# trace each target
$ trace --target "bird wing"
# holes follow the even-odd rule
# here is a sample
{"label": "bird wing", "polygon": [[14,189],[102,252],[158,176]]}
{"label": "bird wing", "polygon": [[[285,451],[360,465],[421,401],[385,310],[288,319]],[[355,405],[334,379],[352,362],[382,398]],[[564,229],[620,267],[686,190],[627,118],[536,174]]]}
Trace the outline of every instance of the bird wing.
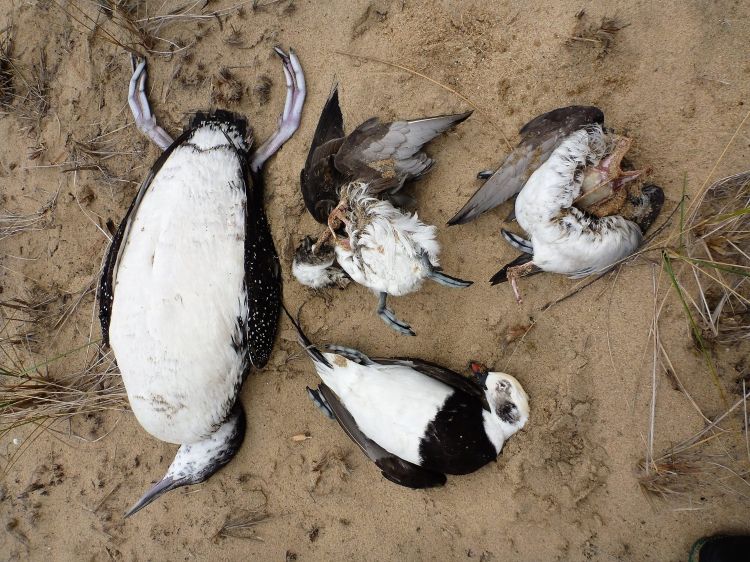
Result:
{"label": "bird wing", "polygon": [[244,319],[238,319],[240,329],[245,338],[246,347],[251,364],[258,369],[264,367],[270,357],[278,328],[278,320],[281,305],[282,279],[280,264],[264,209],[263,192],[263,177],[261,172],[255,173],[248,177],[249,166],[245,164],[244,168],[247,202],[245,212],[245,242],[244,251],[245,273],[244,283],[247,300],[248,316]]}
{"label": "bird wing", "polygon": [[409,121],[400,121],[384,124],[374,117],[364,122],[348,136],[335,158],[335,165],[343,173],[370,183],[370,192],[377,193],[387,190],[397,190],[407,180],[419,177],[429,170],[434,161],[421,151],[424,145],[446,130],[468,118],[472,112],[432,117]]}
{"label": "bird wing", "polygon": [[319,119],[305,165],[300,175],[300,182],[303,199],[308,210],[317,221],[325,225],[332,209],[338,204],[339,198],[338,190],[344,179],[343,175],[335,168],[334,159],[344,140],[344,131],[343,118],[339,103],[337,84],[324,105]]}
{"label": "bird wing", "polygon": [[549,158],[551,154],[569,134],[588,125],[603,122],[603,113],[598,108],[591,106],[571,106],[556,109],[536,117],[521,128],[519,132],[521,139],[519,143],[506,158],[502,165],[474,194],[459,212],[449,220],[448,225],[462,224],[473,220],[483,213],[507,201],[521,190],[532,173]]}
{"label": "bird wing", "polygon": [[425,488],[445,485],[446,480],[445,474],[426,469],[402,459],[388,452],[366,436],[359,428],[352,416],[333,391],[326,385],[321,383],[318,388],[343,430],[381,470],[384,477],[400,485],[412,488]]}
{"label": "bird wing", "polygon": [[377,358],[372,361],[381,365],[401,365],[412,369],[422,374],[439,381],[457,390],[475,397],[481,401],[484,409],[490,411],[484,391],[480,385],[475,381],[445,367],[428,361],[412,358]]}

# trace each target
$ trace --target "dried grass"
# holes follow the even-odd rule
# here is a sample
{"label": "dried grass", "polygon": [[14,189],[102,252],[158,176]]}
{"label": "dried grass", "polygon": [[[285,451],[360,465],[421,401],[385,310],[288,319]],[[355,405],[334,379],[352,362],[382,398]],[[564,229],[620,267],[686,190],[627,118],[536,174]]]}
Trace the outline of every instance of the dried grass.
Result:
{"label": "dried grass", "polygon": [[45,230],[51,226],[54,216],[54,211],[57,205],[58,191],[44,204],[36,211],[29,214],[25,214],[7,209],[0,209],[0,242],[8,238],[29,232]]}
{"label": "dried grass", "polygon": [[3,110],[9,106],[12,101],[13,95],[13,90],[12,53],[13,44],[12,35],[12,27],[10,26],[0,32],[0,109]]}
{"label": "dried grass", "polygon": [[256,489],[263,497],[263,501],[261,505],[251,509],[241,509],[228,515],[224,523],[214,536],[213,541],[218,543],[220,539],[231,538],[236,538],[263,542],[262,538],[256,534],[255,527],[271,518],[267,511],[268,498],[265,493],[260,489]]}
{"label": "dried grass", "polygon": [[0,33],[0,109],[3,114],[15,114],[22,123],[21,131],[38,136],[42,120],[48,112],[50,105],[48,96],[50,76],[43,48],[39,51],[38,62],[33,63],[29,68],[24,67],[21,63],[13,58],[13,28],[10,26]]}
{"label": "dried grass", "polygon": [[578,42],[591,45],[598,49],[598,58],[604,58],[609,51],[613,44],[617,33],[621,30],[630,25],[617,17],[602,17],[598,23],[591,22],[584,9],[576,14],[576,23],[573,31],[568,40],[568,44],[572,45]]}
{"label": "dried grass", "polygon": [[[81,0],[65,3],[55,0],[58,7],[71,19],[91,32],[91,38],[97,37],[135,54],[170,57],[175,54],[188,51],[192,47],[205,35],[212,24],[217,24],[221,28],[228,17],[234,14],[242,14],[246,6],[256,7],[255,0],[247,0],[219,10],[208,10],[210,0],[167,1],[155,4],[133,0]],[[189,31],[179,25],[190,24]],[[155,13],[151,11],[152,6],[157,6]]]}
{"label": "dried grass", "polygon": [[[722,401],[728,406],[727,386],[730,382],[721,370],[731,354],[750,352],[750,225],[750,170],[723,178],[710,185],[704,184],[689,208],[683,196],[679,208],[679,221],[670,235],[660,242],[654,242],[646,251],[657,249],[661,252],[663,277],[668,288],[664,292],[658,279],[654,280],[654,310],[650,336],[653,341],[652,388],[647,453],[639,465],[641,488],[653,496],[680,503],[683,509],[699,509],[708,497],[728,495],[746,500],[750,499],[750,452],[746,414],[741,429],[727,430],[719,427],[719,422],[739,424],[737,416],[729,417],[736,409],[746,413],[748,395],[742,380],[742,398],[712,422],[685,388],[670,356],[669,345],[663,341],[660,331],[661,315],[669,298],[675,298],[684,313],[694,345],[699,352],[711,381]],[[707,424],[701,431],[673,446],[659,456],[654,456],[657,375],[665,372],[673,387],[683,392],[691,405]]]}
{"label": "dried grass", "polygon": [[0,440],[20,430],[31,430],[3,468],[5,473],[22,453],[26,451],[41,433],[52,430],[55,424],[78,415],[90,415],[113,410],[121,411],[127,409],[127,402],[120,376],[116,371],[112,354],[96,356],[82,368],[73,372],[55,373],[53,368],[63,359],[70,359],[98,342],[91,342],[29,367],[24,367],[19,361],[17,352],[8,346],[0,345],[2,356],[0,367]]}
{"label": "dried grass", "polygon": [[[747,391],[733,406],[692,436],[673,446],[656,458],[642,460],[638,465],[640,487],[650,496],[681,505],[681,509],[699,509],[705,506],[708,499],[728,495],[750,501],[750,450],[747,446],[747,417],[729,416],[737,411],[746,412],[749,395]],[[727,429],[720,426],[721,422],[741,427]]]}

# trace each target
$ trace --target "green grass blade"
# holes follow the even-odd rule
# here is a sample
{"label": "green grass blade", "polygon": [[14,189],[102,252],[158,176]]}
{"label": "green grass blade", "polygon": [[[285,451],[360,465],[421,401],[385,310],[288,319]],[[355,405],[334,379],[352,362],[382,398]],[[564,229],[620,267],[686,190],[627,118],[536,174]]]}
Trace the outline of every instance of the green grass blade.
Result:
{"label": "green grass blade", "polygon": [[671,259],[666,251],[662,252],[664,270],[665,270],[688,318],[695,339],[698,343],[701,352],[714,382],[724,403],[727,404],[727,399],[719,378],[708,348],[702,336],[701,330],[694,318],[673,270]]}

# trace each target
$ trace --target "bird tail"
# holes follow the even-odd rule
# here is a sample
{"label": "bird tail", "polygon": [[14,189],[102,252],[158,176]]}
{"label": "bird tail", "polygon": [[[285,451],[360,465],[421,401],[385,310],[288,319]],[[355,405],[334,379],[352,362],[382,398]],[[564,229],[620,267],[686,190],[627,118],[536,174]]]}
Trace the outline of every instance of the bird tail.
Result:
{"label": "bird tail", "polygon": [[297,330],[298,338],[298,342],[303,348],[316,366],[320,365],[328,368],[332,368],[332,366],[319,349],[312,344],[303,331],[298,321],[289,312],[282,302],[282,308],[289,319]]}

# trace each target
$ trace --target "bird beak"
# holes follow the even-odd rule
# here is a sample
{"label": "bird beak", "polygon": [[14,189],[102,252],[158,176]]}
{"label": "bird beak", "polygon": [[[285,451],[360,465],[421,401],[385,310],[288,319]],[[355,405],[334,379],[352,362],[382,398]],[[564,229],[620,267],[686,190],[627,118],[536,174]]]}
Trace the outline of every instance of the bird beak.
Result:
{"label": "bird beak", "polygon": [[182,479],[175,480],[170,476],[166,476],[156,484],[145,494],[125,513],[124,517],[127,518],[136,513],[151,503],[165,493],[179,486],[183,485]]}
{"label": "bird beak", "polygon": [[475,361],[471,361],[469,366],[476,379],[481,386],[486,389],[486,380],[488,376],[488,368],[484,364]]}

